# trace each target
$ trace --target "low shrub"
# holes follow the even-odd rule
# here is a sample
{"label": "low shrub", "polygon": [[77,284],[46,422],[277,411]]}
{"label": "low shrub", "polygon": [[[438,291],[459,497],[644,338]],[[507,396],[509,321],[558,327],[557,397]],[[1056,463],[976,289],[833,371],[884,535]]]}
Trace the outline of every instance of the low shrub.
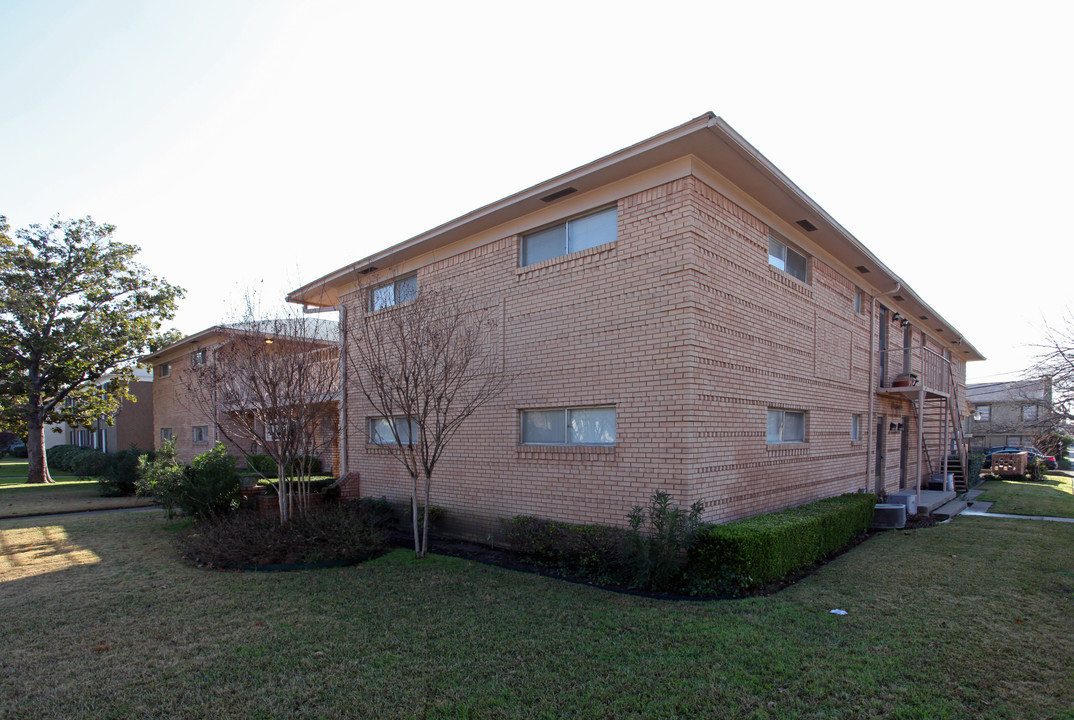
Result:
{"label": "low shrub", "polygon": [[781,579],[826,557],[867,531],[872,520],[876,496],[864,493],[852,493],[811,503],[798,507],[724,524],[702,526],[689,552],[687,574],[698,593],[716,592],[728,595],[758,587]]}
{"label": "low shrub", "polygon": [[703,506],[700,501],[694,503],[688,511],[672,505],[670,495],[663,491],[657,491],[652,495],[650,507],[645,512],[641,506],[635,506],[629,515],[630,529],[626,536],[624,556],[629,582],[632,586],[652,590],[668,591],[681,589],[683,579],[683,554],[693,539],[700,525]]}
{"label": "low shrub", "polygon": [[136,490],[136,485],[139,475],[139,461],[142,456],[149,455],[150,461],[155,454],[151,451],[147,452],[133,448],[122,450],[106,455],[107,460],[98,480],[102,496],[121,496],[134,494]]}
{"label": "low shrub", "polygon": [[560,572],[606,582],[621,582],[624,576],[624,548],[626,532],[621,529],[598,525],[578,525],[528,516],[517,516],[504,521],[507,537],[512,547],[540,564]]}
{"label": "low shrub", "polygon": [[103,452],[90,448],[79,448],[80,452],[73,453],[69,462],[71,471],[81,479],[101,476],[108,464],[108,456]]}
{"label": "low shrub", "polygon": [[[336,482],[336,478],[320,478],[320,479],[308,481],[310,493],[323,493]],[[257,484],[265,488],[265,495],[274,497],[278,496],[278,487],[279,481],[273,478],[262,478],[258,480]],[[286,481],[292,486],[301,481],[293,481]]]}
{"label": "low shrub", "polygon": [[971,487],[978,482],[982,471],[985,458],[984,453],[968,453],[968,463],[969,467],[966,476],[968,483]]}
{"label": "low shrub", "polygon": [[[294,476],[306,473],[311,476],[322,475],[323,469],[321,461],[317,457],[304,455],[291,459],[287,466],[286,471],[287,476]],[[247,467],[262,477],[268,479],[278,479],[278,471],[276,461],[266,454],[256,454],[246,457]]]}
{"label": "low shrub", "polygon": [[87,456],[103,455],[100,451],[71,444],[53,446],[46,451],[46,461],[50,469],[60,470],[68,472],[78,472],[75,466],[80,464],[84,470],[89,463],[84,460]]}
{"label": "low shrub", "polygon": [[178,542],[185,557],[200,563],[221,567],[299,564],[349,560],[360,561],[382,554],[388,546],[388,535],[384,516],[376,502],[370,503],[361,501],[341,504],[303,517],[294,518],[285,526],[281,526],[278,519],[246,514],[214,519],[197,525],[182,536]]}
{"label": "low shrub", "polygon": [[239,506],[240,484],[234,458],[229,455],[225,446],[220,442],[211,450],[195,457],[190,464],[185,466],[177,462],[173,438],[167,441],[151,460],[147,457],[139,462],[140,477],[136,484],[137,493],[156,498],[171,517],[176,508],[201,521],[228,515]]}

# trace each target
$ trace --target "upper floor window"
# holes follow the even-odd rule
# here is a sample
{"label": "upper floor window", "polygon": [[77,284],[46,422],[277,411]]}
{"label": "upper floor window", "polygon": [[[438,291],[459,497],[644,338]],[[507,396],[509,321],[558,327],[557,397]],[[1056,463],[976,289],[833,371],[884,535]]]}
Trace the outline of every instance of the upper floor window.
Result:
{"label": "upper floor window", "polygon": [[1038,405],[1023,405],[1021,409],[1022,417],[1022,421],[1036,421],[1038,418]]}
{"label": "upper floor window", "polygon": [[616,445],[616,409],[612,407],[582,407],[533,410],[521,411],[521,440],[523,444],[552,445]]}
{"label": "upper floor window", "polygon": [[207,356],[207,351],[203,348],[192,353],[192,365],[197,366],[206,364]]}
{"label": "upper floor window", "polygon": [[567,254],[615,241],[617,237],[617,208],[613,207],[563,222],[523,236],[521,265],[525,266]]}
{"label": "upper floor window", "polygon": [[798,411],[790,411],[775,409],[769,409],[767,413],[767,425],[766,440],[768,444],[801,443],[805,442],[805,413]]}
{"label": "upper floor window", "polygon": [[417,275],[413,274],[379,285],[371,290],[369,300],[369,309],[375,311],[390,307],[416,298],[418,293]]}
{"label": "upper floor window", "polygon": [[854,296],[853,304],[854,312],[859,313],[863,313],[865,308],[864,293],[860,290],[856,290]]}
{"label": "upper floor window", "polygon": [[168,363],[163,363],[158,366],[159,370],[159,377],[165,377],[171,375],[171,362],[166,362]]}
{"label": "upper floor window", "polygon": [[774,237],[770,236],[769,241],[769,264],[805,282],[807,278],[807,260],[805,256]]}
{"label": "upper floor window", "polygon": [[989,405],[980,405],[976,407],[976,412],[978,416],[976,419],[982,422],[990,422],[991,406]]}

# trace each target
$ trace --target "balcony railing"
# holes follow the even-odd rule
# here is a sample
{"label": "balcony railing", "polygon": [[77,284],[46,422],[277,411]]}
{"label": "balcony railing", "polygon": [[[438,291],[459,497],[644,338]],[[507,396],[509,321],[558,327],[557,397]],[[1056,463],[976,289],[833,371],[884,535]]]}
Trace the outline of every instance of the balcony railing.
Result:
{"label": "balcony railing", "polygon": [[880,351],[880,362],[884,372],[880,373],[879,389],[884,390],[895,388],[914,387],[930,392],[950,396],[954,387],[954,376],[950,360],[930,348],[922,346],[911,346],[910,348]]}

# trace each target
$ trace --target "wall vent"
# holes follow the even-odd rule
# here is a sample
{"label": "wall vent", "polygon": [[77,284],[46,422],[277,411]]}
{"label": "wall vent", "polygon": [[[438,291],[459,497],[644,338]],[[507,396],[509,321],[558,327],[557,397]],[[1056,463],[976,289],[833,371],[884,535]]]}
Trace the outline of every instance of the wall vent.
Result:
{"label": "wall vent", "polygon": [[868,273],[871,271],[866,267],[861,265],[856,268],[862,274]]}
{"label": "wall vent", "polygon": [[801,219],[795,222],[804,229],[809,232],[813,232],[817,230],[817,227],[807,219]]}
{"label": "wall vent", "polygon": [[548,203],[570,194],[577,192],[576,188],[568,187],[552,193],[541,198],[541,201]]}

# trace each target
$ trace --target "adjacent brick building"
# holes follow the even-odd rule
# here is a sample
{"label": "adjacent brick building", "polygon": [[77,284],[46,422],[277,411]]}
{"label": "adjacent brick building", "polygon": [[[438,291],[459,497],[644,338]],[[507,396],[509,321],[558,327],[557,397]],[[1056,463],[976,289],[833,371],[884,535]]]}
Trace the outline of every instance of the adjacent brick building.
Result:
{"label": "adjacent brick building", "polygon": [[[264,452],[253,441],[247,441],[241,449],[221,431],[216,420],[222,418],[225,423],[229,409],[199,401],[196,393],[191,392],[193,376],[197,366],[215,363],[217,350],[225,344],[250,341],[272,344],[276,351],[287,352],[291,330],[283,337],[274,331],[279,327],[287,327],[285,320],[217,325],[186,337],[141,359],[153,369],[153,406],[152,424],[156,447],[169,438],[174,438],[178,460],[188,462],[196,455],[206,452],[219,442],[228,446],[233,455]],[[296,331],[310,334],[300,342],[300,351],[317,354],[316,361],[326,364],[333,374],[333,382],[338,385],[339,334],[335,321],[307,320],[296,324]],[[318,455],[325,472],[339,474],[338,403],[333,399],[322,407],[323,420],[318,429],[322,450]]]}
{"label": "adjacent brick building", "polygon": [[[720,119],[710,114],[471,213],[332,273],[292,293],[287,299],[310,306],[343,308],[340,321],[363,313],[403,311],[409,294],[440,284],[470,290],[498,319],[494,340],[497,362],[513,379],[507,392],[468,421],[437,467],[432,498],[462,530],[483,538],[500,532],[499,519],[523,513],[568,521],[624,524],[629,509],[662,488],[681,506],[701,500],[707,521],[726,521],[846,492],[915,487],[917,479],[938,470],[948,448],[957,448],[960,417],[965,413],[965,361],[984,359],[977,350],[871,253]],[[342,468],[352,474],[348,492],[406,502],[410,488],[402,467],[371,434],[377,419],[347,377]],[[374,301],[362,287],[373,271],[381,280]]]}

